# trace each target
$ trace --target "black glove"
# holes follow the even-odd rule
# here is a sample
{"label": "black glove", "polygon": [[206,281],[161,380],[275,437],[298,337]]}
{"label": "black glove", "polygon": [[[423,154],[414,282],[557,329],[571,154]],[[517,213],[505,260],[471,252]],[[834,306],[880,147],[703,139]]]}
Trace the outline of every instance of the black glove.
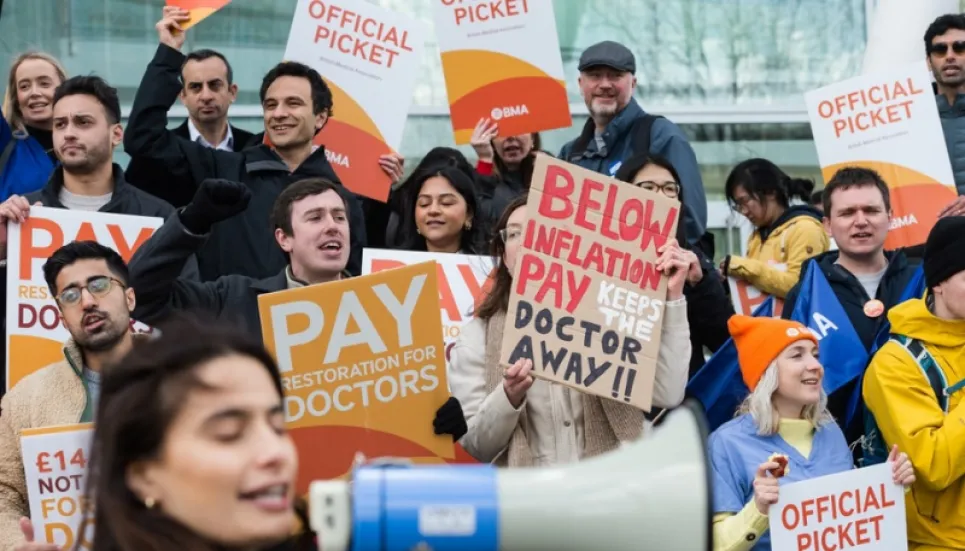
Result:
{"label": "black glove", "polygon": [[465,435],[468,429],[467,424],[460,402],[454,397],[450,397],[445,404],[437,410],[433,424],[435,434],[439,435],[446,434],[452,435],[454,441],[458,441],[461,437]]}
{"label": "black glove", "polygon": [[179,214],[181,222],[189,232],[200,235],[207,234],[213,225],[229,218],[245,210],[251,198],[251,193],[247,186],[241,183],[222,179],[205,179],[196,192],[191,202]]}

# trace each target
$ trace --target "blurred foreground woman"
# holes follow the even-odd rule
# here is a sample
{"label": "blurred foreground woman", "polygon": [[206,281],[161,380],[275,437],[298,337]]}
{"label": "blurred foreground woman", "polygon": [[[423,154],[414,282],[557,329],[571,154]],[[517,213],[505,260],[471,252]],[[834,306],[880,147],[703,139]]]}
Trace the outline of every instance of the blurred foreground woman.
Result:
{"label": "blurred foreground woman", "polygon": [[184,317],[161,329],[163,333],[105,373],[93,445],[89,493],[95,505],[94,551],[198,551],[236,549],[311,549],[310,535],[291,537],[303,518],[295,511],[296,450],[285,428],[282,390],[278,368],[261,343],[238,331]]}

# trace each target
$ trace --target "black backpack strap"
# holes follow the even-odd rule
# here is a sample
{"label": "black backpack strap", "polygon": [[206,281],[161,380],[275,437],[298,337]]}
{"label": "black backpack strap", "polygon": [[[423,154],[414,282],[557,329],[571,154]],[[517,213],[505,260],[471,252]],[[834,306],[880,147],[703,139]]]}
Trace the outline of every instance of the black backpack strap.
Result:
{"label": "black backpack strap", "polygon": [[635,122],[631,131],[631,150],[633,155],[644,153],[650,153],[652,130],[654,123],[659,119],[665,118],[662,116],[647,113]]}
{"label": "black backpack strap", "polygon": [[930,353],[919,340],[903,335],[892,335],[891,339],[900,345],[915,361],[924,374],[935,394],[939,405],[944,412],[948,414],[948,396],[946,391],[947,383],[944,374]]}

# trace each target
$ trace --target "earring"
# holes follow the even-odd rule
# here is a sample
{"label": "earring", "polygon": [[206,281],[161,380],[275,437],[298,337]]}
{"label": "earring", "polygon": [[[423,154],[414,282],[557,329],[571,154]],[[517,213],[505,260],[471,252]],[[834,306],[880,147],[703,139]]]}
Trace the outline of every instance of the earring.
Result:
{"label": "earring", "polygon": [[417,226],[417,230],[416,231],[418,235],[421,235],[421,231]]}
{"label": "earring", "polygon": [[148,509],[153,509],[155,506],[157,502],[153,497],[146,497],[144,501],[145,507]]}
{"label": "earring", "polygon": [[471,221],[467,221],[465,224],[465,230],[470,230],[472,226],[472,225]]}

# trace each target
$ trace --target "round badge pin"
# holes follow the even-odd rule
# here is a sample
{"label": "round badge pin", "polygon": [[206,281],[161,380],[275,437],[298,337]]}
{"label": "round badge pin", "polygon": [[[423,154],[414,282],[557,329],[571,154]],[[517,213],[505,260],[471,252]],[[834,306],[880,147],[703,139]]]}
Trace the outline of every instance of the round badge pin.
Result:
{"label": "round badge pin", "polygon": [[872,299],[865,303],[863,310],[866,316],[873,318],[877,318],[883,314],[885,309],[884,305],[881,301],[876,299]]}

